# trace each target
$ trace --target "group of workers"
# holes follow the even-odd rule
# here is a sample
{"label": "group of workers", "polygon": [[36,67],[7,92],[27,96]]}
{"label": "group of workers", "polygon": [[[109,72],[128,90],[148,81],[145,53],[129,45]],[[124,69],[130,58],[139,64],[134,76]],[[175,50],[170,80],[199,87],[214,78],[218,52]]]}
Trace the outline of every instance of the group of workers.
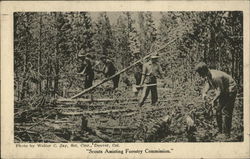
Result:
{"label": "group of workers", "polygon": [[[237,86],[235,80],[231,76],[224,72],[216,70],[209,69],[205,63],[201,62],[195,67],[195,71],[203,78],[206,80],[206,84],[202,92],[202,96],[205,101],[208,96],[208,90],[215,90],[215,97],[210,101],[210,105],[214,106],[216,109],[216,117],[218,128],[218,132],[223,134],[227,137],[231,137],[230,136],[232,121],[232,117],[237,91]],[[141,86],[142,90],[141,97],[138,104],[141,107],[144,103],[146,99],[151,91],[151,104],[155,106],[158,100],[157,87],[157,79],[162,77],[162,70],[158,62],[159,54],[155,54],[150,56],[150,60],[144,63],[140,63],[136,66],[134,70],[135,84]],[[95,67],[97,64],[94,57],[89,54],[85,56],[78,56],[84,61],[79,73],[81,74],[85,74],[85,89],[91,87],[93,83],[94,77],[94,71],[101,72],[107,77],[113,76],[118,71],[111,60],[105,56],[102,56],[100,59],[104,66],[103,70],[96,70]],[[119,80],[119,75],[112,78],[113,83],[113,87],[115,90],[118,86]],[[139,59],[138,55],[135,59]]]}
{"label": "group of workers", "polygon": [[[93,86],[94,77],[95,73],[93,72],[103,73],[106,78],[114,75],[117,71],[117,69],[111,60],[106,56],[102,56],[100,59],[104,66],[102,70],[99,70],[97,67],[100,62],[97,61],[95,55],[92,55],[88,53],[86,55],[80,54],[78,56],[81,61],[81,64],[79,68],[78,69],[78,74],[84,75],[85,76],[85,80],[84,87],[86,89],[92,86]],[[120,75],[118,75],[113,78],[112,79],[113,85],[113,89],[114,89],[118,88]]]}
{"label": "group of workers", "polygon": [[[139,101],[139,106],[141,107],[143,105],[149,94],[151,91],[151,95],[152,105],[156,104],[158,100],[157,87],[157,78],[162,78],[162,70],[160,66],[157,61],[158,61],[159,56],[157,54],[150,56],[151,60],[145,63],[146,64],[139,63],[135,66],[135,70],[134,75],[136,81],[136,85],[139,85],[138,89],[143,88],[142,93],[142,95]],[[98,70],[96,66],[100,63],[96,61],[96,60],[94,55],[88,53],[85,55],[79,54],[78,56],[81,60],[81,65],[78,70],[78,74],[80,74],[85,75],[85,79],[84,88],[86,89],[92,86],[93,84],[94,76],[94,72],[102,73],[104,74],[106,78],[114,75],[118,72],[113,62],[106,56],[104,56],[100,57],[100,61],[102,62],[104,66],[102,70]],[[112,78],[113,85],[113,89],[114,89],[118,88],[120,75],[117,75]],[[136,53],[134,59],[138,60],[140,57]]]}

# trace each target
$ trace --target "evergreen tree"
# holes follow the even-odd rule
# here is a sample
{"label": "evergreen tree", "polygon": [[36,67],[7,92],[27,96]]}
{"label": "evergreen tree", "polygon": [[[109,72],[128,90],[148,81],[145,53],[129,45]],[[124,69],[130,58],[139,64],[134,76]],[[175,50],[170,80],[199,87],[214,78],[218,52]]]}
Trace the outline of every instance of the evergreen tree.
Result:
{"label": "evergreen tree", "polygon": [[139,13],[138,13],[139,31],[140,38],[139,38],[141,46],[140,50],[143,52],[144,56],[152,51],[151,48],[153,47],[155,40],[156,42],[157,35],[157,31],[152,17],[152,13],[150,12],[141,12]]}
{"label": "evergreen tree", "polygon": [[93,38],[94,40],[93,44],[94,46],[94,50],[100,55],[106,55],[110,57],[114,57],[115,53],[114,48],[114,37],[112,31],[110,22],[106,12],[101,12],[94,26],[94,30],[95,34]]}
{"label": "evergreen tree", "polygon": [[116,44],[117,48],[116,49],[123,67],[126,67],[131,63],[133,55],[139,48],[137,36],[136,31],[134,25],[134,21],[132,18],[130,13],[128,12],[124,12],[124,13],[120,15],[117,21],[116,30]]}

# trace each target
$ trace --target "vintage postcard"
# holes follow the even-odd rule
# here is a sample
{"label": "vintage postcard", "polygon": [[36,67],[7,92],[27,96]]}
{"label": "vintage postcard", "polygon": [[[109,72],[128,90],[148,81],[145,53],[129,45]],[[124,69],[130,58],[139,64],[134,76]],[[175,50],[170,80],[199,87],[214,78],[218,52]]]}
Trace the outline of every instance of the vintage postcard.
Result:
{"label": "vintage postcard", "polygon": [[1,158],[246,158],[250,157],[249,126],[249,28],[249,1],[87,1],[25,1],[6,1],[1,3]]}

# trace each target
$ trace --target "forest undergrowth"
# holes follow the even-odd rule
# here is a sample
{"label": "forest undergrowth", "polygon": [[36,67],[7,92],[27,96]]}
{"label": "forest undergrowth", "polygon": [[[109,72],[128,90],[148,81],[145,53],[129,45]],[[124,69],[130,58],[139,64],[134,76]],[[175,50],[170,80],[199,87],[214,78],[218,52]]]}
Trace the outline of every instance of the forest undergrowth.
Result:
{"label": "forest undergrowth", "polygon": [[[137,106],[138,102],[129,88],[121,87],[120,89],[113,91],[107,87],[101,87],[92,92],[92,98],[105,99],[115,99],[114,101],[100,102],[67,102],[61,103],[51,98],[44,96],[34,96],[29,99],[15,103],[15,142],[207,142],[230,141],[243,141],[243,102],[242,97],[237,96],[233,117],[231,138],[226,140],[222,138],[218,137],[216,122],[215,111],[209,113],[206,104],[202,101],[198,91],[183,88],[183,86],[178,88],[158,88],[159,94],[159,103],[155,106],[151,106],[149,96],[146,102],[141,108]],[[91,97],[88,93],[85,98]],[[187,123],[191,119],[192,123]]]}

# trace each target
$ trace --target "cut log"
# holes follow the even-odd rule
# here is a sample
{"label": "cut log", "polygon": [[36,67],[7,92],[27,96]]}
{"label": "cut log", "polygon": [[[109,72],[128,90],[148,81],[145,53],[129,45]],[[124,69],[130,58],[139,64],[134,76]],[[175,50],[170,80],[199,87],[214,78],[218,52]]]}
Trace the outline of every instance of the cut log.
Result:
{"label": "cut log", "polygon": [[87,114],[92,115],[103,114],[114,113],[129,112],[137,111],[137,109],[124,109],[120,110],[113,110],[99,111],[93,111],[95,112],[91,111],[77,112],[63,112],[60,114],[67,115],[85,115]]}
{"label": "cut log", "polygon": [[81,110],[81,108],[73,107],[58,107],[54,109],[58,110]]}
{"label": "cut log", "polygon": [[[169,99],[167,100],[160,100],[157,102],[168,102],[173,101],[177,101],[180,99]],[[133,104],[138,104],[138,102],[128,102],[124,103],[119,103],[120,105]],[[151,101],[149,100],[147,100],[143,103],[151,103]]]}
{"label": "cut log", "polygon": [[15,131],[15,133],[24,133],[37,134],[41,133],[42,132],[38,132],[26,130],[21,130],[23,131]]}
{"label": "cut log", "polygon": [[138,112],[130,112],[132,113],[128,113],[124,115],[121,116],[125,117],[128,117],[133,116]]}
{"label": "cut log", "polygon": [[[143,58],[135,62],[131,65],[125,68],[113,75],[107,78],[106,78],[97,84],[89,88],[84,90],[81,92],[77,94],[72,97],[71,98],[73,99],[79,97],[84,94],[87,93],[106,82],[112,79],[118,75],[121,75],[119,74],[123,73],[132,68],[136,65],[141,62],[145,59],[149,58],[152,55],[150,54],[148,55],[147,55]],[[177,38],[169,42],[161,48],[156,51],[159,52],[166,48],[170,43],[174,42]]]}
{"label": "cut log", "polygon": [[14,126],[30,126],[34,125],[34,123],[14,123]]}
{"label": "cut log", "polygon": [[57,103],[64,103],[68,104],[73,103],[77,104],[75,103],[80,102],[107,102],[122,101],[135,101],[139,100],[137,98],[121,99],[104,98],[94,99],[95,98],[90,99],[80,98],[75,99],[67,98],[59,98],[58,100],[57,98]]}
{"label": "cut log", "polygon": [[[138,101],[138,99],[136,98],[120,99],[104,98],[96,99],[92,98],[92,99],[79,98],[75,99],[67,98],[59,98],[61,99],[57,99],[57,103],[62,104],[77,104],[77,102],[112,102],[116,101],[114,102],[123,101],[129,101],[124,104],[128,103],[126,104],[131,104],[130,100],[131,101]],[[175,98],[176,99],[171,98],[173,99],[160,100],[157,102],[166,102],[172,101],[176,101],[180,100]],[[149,100],[145,102],[150,102]],[[134,103],[138,103],[136,102],[131,102]],[[122,104],[124,103],[119,103]]]}
{"label": "cut log", "polygon": [[88,99],[80,98],[76,99],[66,98],[63,98],[59,99],[56,101],[60,103],[61,102],[106,102],[113,101],[117,101],[117,99],[111,99],[107,98],[99,99]]}
{"label": "cut log", "polygon": [[16,136],[14,138],[20,142],[24,142],[23,141],[20,137]]}
{"label": "cut log", "polygon": [[109,127],[105,126],[99,126],[96,128],[104,130],[106,129],[110,129],[123,130],[123,129],[128,130],[134,130],[139,129],[137,127],[133,127],[123,126]]}
{"label": "cut log", "polygon": [[40,121],[35,124],[32,126],[26,129],[26,131],[27,131],[40,124],[46,120],[46,119],[51,115],[47,116]]}

